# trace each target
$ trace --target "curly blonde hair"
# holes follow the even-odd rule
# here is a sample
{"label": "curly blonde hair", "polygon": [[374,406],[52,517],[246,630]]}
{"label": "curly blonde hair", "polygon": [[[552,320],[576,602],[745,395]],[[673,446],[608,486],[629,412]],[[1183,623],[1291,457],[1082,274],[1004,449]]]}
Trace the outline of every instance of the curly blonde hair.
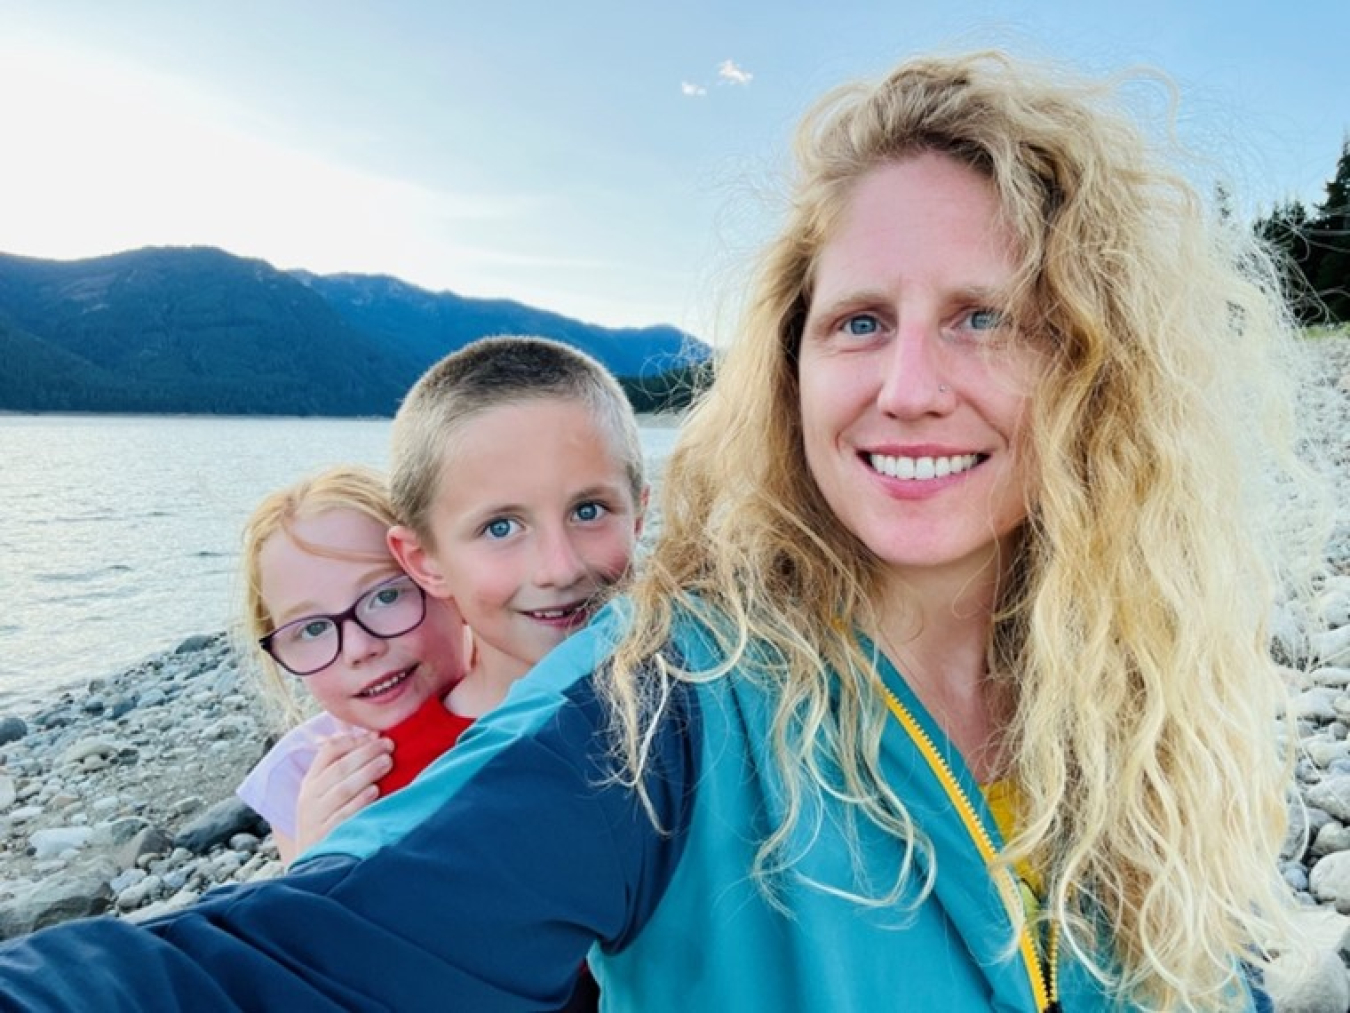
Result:
{"label": "curly blonde hair", "polygon": [[[1245,233],[1208,213],[1189,184],[1161,161],[1114,88],[991,53],[906,61],[879,83],[850,85],[826,97],[800,125],[788,221],[761,255],[739,336],[718,363],[714,385],[685,424],[662,484],[663,531],[632,590],[632,621],[602,682],[624,778],[641,793],[647,750],[673,685],[748,670],[777,696],[772,742],[786,793],[784,821],[760,845],[755,873],[772,899],[775,877],[792,874],[791,831],[822,795],[850,799],[861,815],[907,844],[891,890],[853,895],[860,904],[895,904],[928,844],[879,768],[879,741],[887,719],[870,660],[842,625],[875,630],[881,566],[829,510],[806,467],[795,361],[812,296],[813,267],[859,180],[876,167],[928,151],[948,155],[990,180],[1018,257],[1014,317],[1046,353],[1026,436],[1037,476],[1035,500],[997,603],[988,657],[1016,701],[1006,740],[1024,806],[1005,861],[1029,856],[1046,876],[1041,918],[1054,922],[1074,953],[1114,995],[1160,1009],[1221,1009],[1237,1000],[1235,956],[1258,961],[1289,929],[1276,861],[1285,830],[1289,754],[1278,738],[1283,684],[1268,655],[1267,614],[1294,561],[1320,558],[1293,493],[1307,485],[1292,439],[1291,331],[1269,258]],[[686,672],[663,653],[677,613],[713,614],[726,661],[713,672]]]}
{"label": "curly blonde hair", "polygon": [[364,555],[345,553],[307,542],[294,532],[294,523],[341,509],[356,511],[386,528],[396,524],[385,479],[374,469],[358,465],[337,465],[306,477],[293,484],[270,493],[259,502],[245,524],[242,535],[243,619],[239,636],[241,655],[252,659],[260,690],[274,723],[280,728],[290,727],[305,718],[307,701],[295,693],[296,679],[287,676],[259,644],[258,640],[276,627],[262,595],[261,556],[263,546],[277,533],[283,533],[308,553],[333,557],[366,560]]}

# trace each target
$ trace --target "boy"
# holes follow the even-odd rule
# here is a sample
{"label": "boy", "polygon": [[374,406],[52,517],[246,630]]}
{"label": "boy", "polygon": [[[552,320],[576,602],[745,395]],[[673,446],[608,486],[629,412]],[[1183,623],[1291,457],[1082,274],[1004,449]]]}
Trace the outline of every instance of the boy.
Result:
{"label": "boy", "polygon": [[389,534],[390,549],[407,572],[432,596],[454,601],[474,636],[475,656],[470,670],[446,700],[451,711],[473,717],[498,704],[511,684],[592,615],[612,584],[626,571],[640,531],[646,495],[637,420],[619,385],[597,361],[567,345],[539,338],[502,337],[480,340],[438,362],[414,385],[396,415],[392,436],[391,495],[400,522]]}

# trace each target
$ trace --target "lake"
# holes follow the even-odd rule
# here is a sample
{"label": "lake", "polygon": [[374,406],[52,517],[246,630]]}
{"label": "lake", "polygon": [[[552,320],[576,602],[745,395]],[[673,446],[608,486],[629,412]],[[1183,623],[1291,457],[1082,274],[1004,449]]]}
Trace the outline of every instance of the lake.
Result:
{"label": "lake", "polygon": [[[240,590],[237,578],[240,531],[249,511],[264,494],[316,469],[347,460],[387,468],[390,420],[128,416],[0,415],[0,711],[24,710],[56,688],[115,673],[192,634],[221,631],[235,620]],[[649,469],[659,470],[678,430],[658,421],[641,428]]]}

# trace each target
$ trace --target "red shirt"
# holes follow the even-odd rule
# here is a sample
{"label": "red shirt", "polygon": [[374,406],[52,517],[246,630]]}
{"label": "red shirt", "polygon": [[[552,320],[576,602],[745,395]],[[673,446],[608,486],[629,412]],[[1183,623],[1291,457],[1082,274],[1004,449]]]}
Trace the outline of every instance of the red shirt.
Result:
{"label": "red shirt", "polygon": [[416,712],[398,724],[379,733],[394,742],[394,749],[391,755],[393,766],[389,772],[377,782],[381,798],[409,784],[423,769],[454,745],[460,736],[473,722],[473,718],[463,717],[448,710],[442,700],[434,697],[426,700]]}

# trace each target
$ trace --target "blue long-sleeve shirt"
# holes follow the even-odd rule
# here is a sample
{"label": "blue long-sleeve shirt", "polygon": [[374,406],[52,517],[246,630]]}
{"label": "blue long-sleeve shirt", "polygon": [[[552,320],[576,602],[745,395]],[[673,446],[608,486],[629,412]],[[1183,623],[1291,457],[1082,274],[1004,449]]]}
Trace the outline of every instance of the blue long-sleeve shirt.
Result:
{"label": "blue long-sleeve shirt", "polygon": [[[616,620],[608,620],[568,640],[414,784],[348,820],[280,880],[213,892],[193,907],[138,927],[108,918],[58,926],[0,949],[0,1010],[190,1010],[194,1013],[233,1010],[545,1010],[563,1005],[582,957],[588,954],[607,1010],[872,1011],[879,1009],[1035,1011],[1047,1007],[1056,988],[1066,1010],[1103,1010],[1111,1006],[1083,970],[1060,953],[1053,986],[1041,948],[1028,936],[1016,945],[1010,915],[1017,891],[989,872],[987,849],[1002,846],[977,784],[897,673],[878,659],[895,715],[882,740],[881,768],[935,848],[936,866],[922,859],[900,904],[868,908],[829,888],[878,893],[894,882],[904,847],[835,799],[808,799],[789,851],[797,859],[772,905],[750,872],[756,848],[782,815],[784,796],[770,748],[773,702],[757,681],[741,673],[677,689],[655,737],[647,787],[657,820],[613,777],[604,712],[591,687]],[[695,623],[684,623],[672,645],[690,669],[708,668],[717,654]],[[921,901],[916,891],[931,868],[934,889]]]}

